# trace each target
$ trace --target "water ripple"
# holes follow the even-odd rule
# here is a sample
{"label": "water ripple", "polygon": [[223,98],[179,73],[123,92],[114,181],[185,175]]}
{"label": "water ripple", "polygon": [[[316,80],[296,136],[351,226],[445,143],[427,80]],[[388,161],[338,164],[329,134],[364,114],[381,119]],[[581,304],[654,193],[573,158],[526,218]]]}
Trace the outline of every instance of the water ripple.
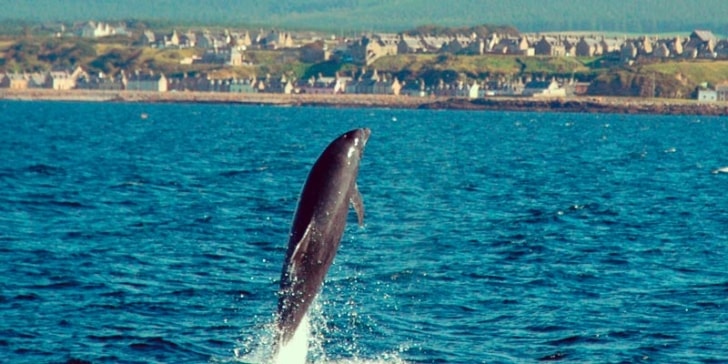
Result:
{"label": "water ripple", "polygon": [[276,306],[278,282],[293,212],[309,166],[332,137],[351,127],[368,126],[374,130],[362,163],[359,185],[366,208],[365,227],[357,227],[353,214],[322,294],[320,347],[330,362],[509,363],[544,361],[585,362],[727,362],[728,306],[728,206],[725,202],[725,175],[711,172],[728,163],[724,158],[727,119],[690,117],[293,108],[216,105],[177,105],[2,102],[5,131],[0,138],[0,241],[0,347],[7,362],[95,363],[235,362],[241,353],[263,343]]}

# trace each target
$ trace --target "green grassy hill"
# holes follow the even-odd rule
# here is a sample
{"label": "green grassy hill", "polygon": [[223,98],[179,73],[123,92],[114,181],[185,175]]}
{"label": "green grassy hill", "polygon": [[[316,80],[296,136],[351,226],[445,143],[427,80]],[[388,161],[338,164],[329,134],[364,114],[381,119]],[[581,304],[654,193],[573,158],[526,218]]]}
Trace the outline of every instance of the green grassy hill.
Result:
{"label": "green grassy hill", "polygon": [[705,60],[694,60],[692,61],[677,61],[653,64],[643,67],[645,72],[653,71],[660,74],[674,77],[692,84],[697,84],[705,82],[709,84],[715,85],[722,82],[728,81],[728,61],[724,60],[719,61]]}
{"label": "green grassy hill", "polygon": [[441,78],[446,79],[454,77],[460,79],[482,79],[492,76],[507,76],[528,75],[588,78],[594,78],[597,73],[603,70],[589,68],[594,58],[566,57],[527,57],[496,55],[482,55],[478,56],[466,55],[422,55],[404,54],[406,55],[389,56],[378,59],[371,67],[383,72],[395,74],[402,78],[413,78],[424,77],[428,83]]}

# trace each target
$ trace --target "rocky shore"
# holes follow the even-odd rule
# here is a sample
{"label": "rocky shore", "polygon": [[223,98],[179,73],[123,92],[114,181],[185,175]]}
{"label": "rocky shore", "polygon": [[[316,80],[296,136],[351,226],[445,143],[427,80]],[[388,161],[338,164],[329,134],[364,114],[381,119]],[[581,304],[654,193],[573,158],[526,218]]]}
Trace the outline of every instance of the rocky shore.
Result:
{"label": "rocky shore", "polygon": [[230,103],[264,105],[295,106],[361,107],[427,109],[522,111],[547,112],[608,113],[641,114],[703,115],[728,116],[728,102],[701,103],[694,100],[670,99],[645,99],[633,98],[599,97],[545,98],[503,97],[471,100],[459,98],[426,98],[386,95],[376,95],[268,94],[264,93],[246,94],[202,92],[157,92],[72,90],[64,91],[40,89],[13,90],[8,89],[0,89],[0,99],[13,100],[38,100],[61,101],[177,103]]}

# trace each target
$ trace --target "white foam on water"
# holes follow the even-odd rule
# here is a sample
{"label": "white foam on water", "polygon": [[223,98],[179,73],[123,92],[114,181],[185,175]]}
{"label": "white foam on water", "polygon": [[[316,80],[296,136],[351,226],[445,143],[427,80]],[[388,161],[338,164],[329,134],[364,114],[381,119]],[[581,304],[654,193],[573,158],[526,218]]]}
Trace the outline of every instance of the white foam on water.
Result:
{"label": "white foam on water", "polygon": [[322,309],[318,299],[312,303],[308,313],[303,318],[292,338],[285,344],[275,348],[275,342],[278,335],[276,322],[272,322],[264,326],[259,334],[245,339],[241,348],[235,349],[235,361],[252,364],[303,364],[315,362],[321,363],[320,357],[323,352],[322,345],[323,337],[317,329],[312,330],[312,314],[315,327],[323,320]]}
{"label": "white foam on water", "polygon": [[280,346],[271,362],[273,364],[304,364],[307,362],[309,347],[310,331],[309,316],[308,314],[304,316],[297,329],[290,341],[285,344]]}
{"label": "white foam on water", "polygon": [[277,327],[274,322],[267,324],[260,333],[245,340],[242,348],[235,350],[234,362],[250,364],[407,364],[405,360],[400,359],[398,353],[394,352],[381,353],[373,358],[361,358],[354,339],[347,348],[350,358],[343,358],[329,359],[325,353],[324,346],[329,329],[323,311],[324,304],[318,297],[312,304],[290,341],[285,345],[275,350],[274,345]]}

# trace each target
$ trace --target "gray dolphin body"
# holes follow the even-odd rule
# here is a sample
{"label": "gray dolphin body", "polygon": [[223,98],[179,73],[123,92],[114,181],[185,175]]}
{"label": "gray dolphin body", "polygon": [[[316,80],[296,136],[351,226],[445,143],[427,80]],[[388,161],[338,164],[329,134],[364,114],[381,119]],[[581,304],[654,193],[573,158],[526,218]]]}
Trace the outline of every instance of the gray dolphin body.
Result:
{"label": "gray dolphin body", "polygon": [[281,275],[277,319],[278,332],[277,345],[284,345],[291,339],[321,287],[324,279],[338,249],[346,225],[349,205],[353,205],[358,217],[359,226],[363,224],[364,208],[356,183],[361,156],[371,131],[364,128],[349,131],[331,142],[314,164],[303,187],[290,233],[287,252]]}

